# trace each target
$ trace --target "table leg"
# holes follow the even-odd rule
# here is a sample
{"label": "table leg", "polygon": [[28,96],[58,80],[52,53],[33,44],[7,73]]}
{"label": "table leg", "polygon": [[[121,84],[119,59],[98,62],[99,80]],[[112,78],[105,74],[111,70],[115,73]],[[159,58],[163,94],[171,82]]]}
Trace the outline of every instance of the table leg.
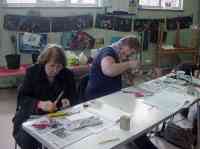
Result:
{"label": "table leg", "polygon": [[42,145],[42,149],[46,149],[44,145]]}
{"label": "table leg", "polygon": [[197,103],[197,144],[196,149],[200,149],[200,105],[198,101]]}
{"label": "table leg", "polygon": [[197,64],[197,54],[195,52],[193,55],[193,64]]}
{"label": "table leg", "polygon": [[[161,55],[159,51],[156,51],[155,58],[155,63],[154,64],[158,67],[160,67],[160,59]],[[158,48],[158,50],[159,50],[159,49]]]}

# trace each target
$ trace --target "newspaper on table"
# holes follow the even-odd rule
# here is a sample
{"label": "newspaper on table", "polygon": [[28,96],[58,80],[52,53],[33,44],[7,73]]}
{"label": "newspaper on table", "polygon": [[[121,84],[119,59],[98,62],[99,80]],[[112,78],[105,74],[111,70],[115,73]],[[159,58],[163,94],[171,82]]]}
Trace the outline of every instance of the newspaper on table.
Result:
{"label": "newspaper on table", "polygon": [[49,127],[41,129],[35,128],[34,129],[33,124],[46,123],[48,123],[49,119],[48,117],[43,117],[39,119],[35,120],[33,120],[30,124],[28,128],[34,135],[35,137],[39,139],[38,141],[42,140],[42,141],[46,147],[58,149],[60,149],[77,142],[84,138],[89,136],[95,133],[100,133],[103,129],[108,128],[112,125],[114,125],[115,124],[111,121],[101,116],[94,113],[84,110],[77,113],[73,114],[70,116],[59,118],[55,118],[56,123],[57,123],[56,127]]}
{"label": "newspaper on table", "polygon": [[[92,133],[89,129],[85,128],[83,129],[79,129],[75,131],[71,132],[72,131],[69,131],[63,127],[61,128],[59,128],[50,132],[48,132],[42,135],[43,139],[44,137],[46,142],[47,140],[47,145],[48,143],[51,148],[52,148],[52,147],[56,149],[60,149],[77,142],[82,139],[92,134]],[[48,148],[48,145],[47,146]]]}

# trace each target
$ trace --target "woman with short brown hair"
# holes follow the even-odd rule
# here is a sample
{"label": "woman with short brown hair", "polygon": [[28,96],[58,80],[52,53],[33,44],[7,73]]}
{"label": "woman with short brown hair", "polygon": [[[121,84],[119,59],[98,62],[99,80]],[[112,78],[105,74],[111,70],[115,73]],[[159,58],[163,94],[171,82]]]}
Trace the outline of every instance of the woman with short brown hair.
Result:
{"label": "woman with short brown hair", "polygon": [[40,64],[46,64],[48,61],[53,60],[55,62],[63,65],[63,67],[65,67],[67,63],[67,61],[64,51],[61,46],[54,44],[49,44],[42,52],[39,56],[38,59],[37,63]]}
{"label": "woman with short brown hair", "polygon": [[56,111],[63,108],[66,108],[72,105],[76,104],[76,97],[74,76],[72,72],[66,68],[65,69],[66,63],[66,58],[63,50],[60,46],[56,45],[48,45],[46,49],[44,49],[40,55],[36,64],[27,69],[23,84],[19,91],[18,96],[18,110],[13,120],[14,128],[13,135],[18,145],[23,149],[37,149],[39,144],[39,143],[22,129],[22,123],[28,119],[32,115],[39,115],[48,113]]}

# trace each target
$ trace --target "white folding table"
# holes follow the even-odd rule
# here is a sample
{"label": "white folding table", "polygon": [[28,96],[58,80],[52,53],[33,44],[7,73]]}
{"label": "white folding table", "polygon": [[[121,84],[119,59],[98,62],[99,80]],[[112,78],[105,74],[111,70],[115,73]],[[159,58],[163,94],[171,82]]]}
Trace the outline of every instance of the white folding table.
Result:
{"label": "white folding table", "polygon": [[[88,111],[96,114],[101,117],[108,119],[115,122],[110,127],[106,127],[100,131],[88,135],[72,143],[65,146],[59,147],[54,144],[47,138],[43,137],[43,135],[31,127],[33,123],[41,119],[38,119],[31,121],[24,122],[23,125],[24,130],[32,136],[46,147],[50,149],[76,149],[80,148],[95,149],[109,149],[126,143],[146,133],[152,129],[165,121],[179,112],[180,112],[183,107],[190,106],[195,103],[199,104],[199,98],[195,96],[189,95],[185,91],[186,87],[181,85],[167,84],[167,86],[161,87],[159,91],[154,93],[152,96],[140,97],[135,97],[133,93],[120,91],[97,99],[89,102],[89,107],[85,108],[81,105],[76,106],[75,108],[79,107],[83,111]],[[129,115],[131,118],[131,127],[130,131],[121,130],[117,121],[121,115]],[[117,140],[102,144],[99,143],[103,139],[109,139],[109,137],[118,138]],[[173,104],[163,102],[165,105],[158,105],[161,103],[160,100],[168,100]],[[134,87],[130,87],[123,90],[134,91]],[[157,81],[162,81],[165,77],[157,79]],[[198,136],[198,143],[200,141]],[[199,130],[197,135],[199,136]],[[55,144],[56,140],[55,138],[54,142]],[[171,99],[176,99],[176,100],[170,100]],[[176,104],[172,103],[175,101]],[[185,97],[187,99],[182,99]],[[198,127],[199,129],[199,122]],[[152,81],[149,82],[152,83]]]}

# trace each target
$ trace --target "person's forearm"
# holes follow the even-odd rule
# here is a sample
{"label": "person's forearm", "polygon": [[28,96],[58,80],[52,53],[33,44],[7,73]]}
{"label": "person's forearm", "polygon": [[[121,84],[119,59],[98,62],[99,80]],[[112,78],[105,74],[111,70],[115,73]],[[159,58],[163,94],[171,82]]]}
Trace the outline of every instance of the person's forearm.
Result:
{"label": "person's forearm", "polygon": [[114,77],[121,74],[125,71],[130,68],[129,62],[123,62],[121,63],[114,63],[111,65],[110,66],[110,67],[103,71],[104,74],[111,77]]}

